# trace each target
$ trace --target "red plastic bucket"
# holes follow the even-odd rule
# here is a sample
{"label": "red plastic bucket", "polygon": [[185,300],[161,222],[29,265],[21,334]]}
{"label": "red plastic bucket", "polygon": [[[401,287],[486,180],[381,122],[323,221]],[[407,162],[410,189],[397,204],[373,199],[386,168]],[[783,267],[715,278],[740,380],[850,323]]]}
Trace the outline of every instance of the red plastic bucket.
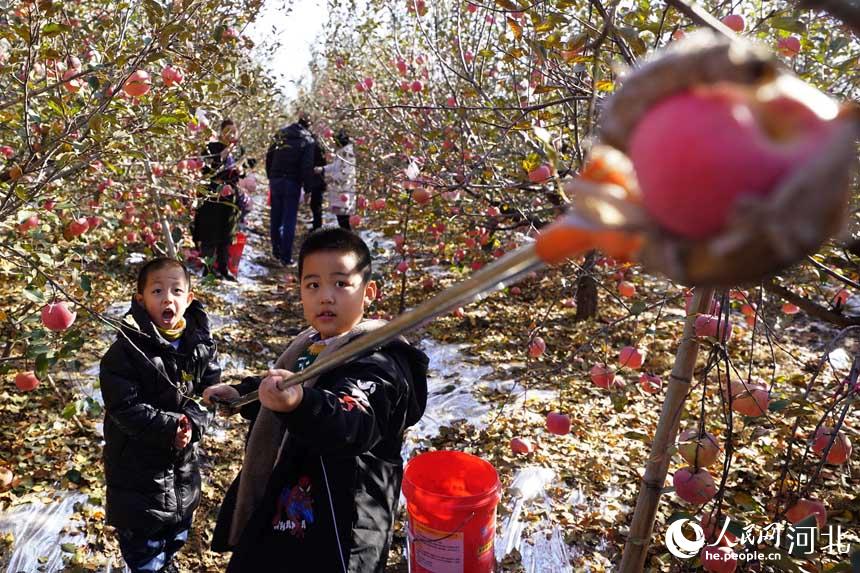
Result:
{"label": "red plastic bucket", "polygon": [[404,473],[402,490],[406,499],[409,522],[408,533],[408,544],[411,573],[491,573],[495,567],[494,546],[497,505],[500,499],[500,484],[497,473],[491,464],[473,455],[455,451],[435,451],[418,455],[407,463]]}
{"label": "red plastic bucket", "polygon": [[241,231],[236,233],[236,236],[233,243],[228,248],[228,271],[234,276],[238,276],[238,270],[239,264],[246,242],[246,235]]}

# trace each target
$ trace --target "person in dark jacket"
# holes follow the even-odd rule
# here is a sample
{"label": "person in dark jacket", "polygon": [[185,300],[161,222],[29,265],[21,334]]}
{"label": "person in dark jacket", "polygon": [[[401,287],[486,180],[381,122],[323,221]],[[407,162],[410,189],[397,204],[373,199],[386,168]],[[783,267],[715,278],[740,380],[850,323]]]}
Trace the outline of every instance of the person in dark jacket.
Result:
{"label": "person in dark jacket", "polygon": [[[310,234],[300,249],[299,269],[304,317],[312,326],[298,335],[258,385],[261,405],[248,440],[242,470],[224,500],[213,537],[213,549],[234,551],[227,572],[244,573],[264,571],[268,573],[319,572],[381,573],[385,569],[403,474],[401,452],[405,430],[423,416],[427,396],[427,356],[400,338],[302,384],[281,390],[276,385],[319,359],[323,360],[355,338],[382,326],[383,321],[363,321],[364,307],[375,299],[377,285],[370,279],[371,259],[367,246],[352,232],[339,228],[323,228]],[[239,394],[236,387],[219,385],[205,390],[204,399],[235,399]],[[243,390],[252,389],[246,380]]]}
{"label": "person in dark jacket", "polygon": [[186,541],[194,512],[200,501],[201,487],[197,446],[209,423],[209,413],[190,396],[220,381],[220,370],[215,361],[215,346],[210,334],[208,319],[201,304],[193,299],[189,272],[175,259],[159,258],[148,262],[139,270],[137,291],[123,320],[116,339],[102,359],[100,365],[100,387],[105,404],[104,455],[106,490],[106,522],[116,528],[122,555],[132,572],[176,571],[170,560]]}
{"label": "person in dark jacket", "polygon": [[318,177],[314,173],[314,158],[316,143],[309,130],[310,121],[307,115],[300,114],[298,121],[278,131],[269,147],[266,157],[266,174],[269,181],[271,194],[270,233],[273,256],[287,266],[292,264],[292,253],[301,191],[304,186],[305,193],[310,193]]}
{"label": "person in dark jacket", "polygon": [[[206,258],[214,257],[214,275],[230,280],[237,280],[228,271],[229,249],[236,232],[241,212],[241,191],[238,186],[241,173],[238,161],[244,150],[238,144],[238,131],[234,122],[230,118],[222,121],[218,140],[209,142],[204,153],[204,163],[203,174],[209,178],[195,214],[192,229],[193,240],[199,247],[201,255]],[[211,270],[207,266],[206,273]]]}

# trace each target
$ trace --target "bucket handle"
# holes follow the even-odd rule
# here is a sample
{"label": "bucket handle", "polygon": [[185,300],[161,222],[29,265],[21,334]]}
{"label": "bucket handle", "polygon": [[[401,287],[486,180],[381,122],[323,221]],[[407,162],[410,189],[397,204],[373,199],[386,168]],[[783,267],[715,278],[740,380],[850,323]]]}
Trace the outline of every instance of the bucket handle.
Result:
{"label": "bucket handle", "polygon": [[417,541],[429,543],[433,543],[445,540],[458,533],[462,532],[465,527],[477,514],[477,513],[473,511],[452,531],[441,537],[435,538],[423,537],[412,532],[412,528],[409,528],[409,534],[413,541]]}

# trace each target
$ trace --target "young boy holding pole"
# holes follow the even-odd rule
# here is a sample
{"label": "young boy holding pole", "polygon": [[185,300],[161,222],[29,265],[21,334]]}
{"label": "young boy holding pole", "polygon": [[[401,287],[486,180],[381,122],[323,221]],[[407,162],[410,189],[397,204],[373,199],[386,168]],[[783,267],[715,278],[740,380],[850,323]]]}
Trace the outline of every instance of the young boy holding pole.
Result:
{"label": "young boy holding pole", "polygon": [[[370,250],[358,236],[341,228],[323,228],[309,235],[300,250],[298,266],[304,317],[311,326],[297,336],[259,384],[260,410],[248,440],[243,466],[221,509],[213,541],[214,549],[233,551],[228,572],[297,572],[312,571],[363,573],[382,572],[385,568],[403,473],[401,450],[405,430],[421,418],[426,404],[427,357],[404,340],[396,340],[301,384],[281,391],[276,385],[359,336],[380,327],[384,322],[364,320],[364,308],[375,299],[377,286],[371,278]],[[203,398],[227,400],[238,398],[236,387],[220,385],[208,389]]]}

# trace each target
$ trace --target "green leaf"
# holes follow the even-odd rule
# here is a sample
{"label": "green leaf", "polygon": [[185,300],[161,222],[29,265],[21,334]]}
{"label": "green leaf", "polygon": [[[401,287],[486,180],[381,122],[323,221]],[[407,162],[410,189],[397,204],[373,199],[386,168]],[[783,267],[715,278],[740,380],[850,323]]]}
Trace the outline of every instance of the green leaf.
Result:
{"label": "green leaf", "polygon": [[631,314],[636,315],[643,313],[647,309],[647,305],[641,301],[636,301],[631,305],[630,310]]}
{"label": "green leaf", "polygon": [[832,52],[837,52],[843,48],[849,45],[849,40],[845,35],[840,35],[833,39],[828,46],[828,50]]}
{"label": "green leaf", "polygon": [[61,413],[61,417],[64,419],[71,419],[77,412],[77,407],[76,403],[68,403],[64,408]]}
{"label": "green leaf", "polygon": [[46,302],[44,296],[40,291],[30,288],[25,288],[22,292],[25,298],[33,302],[42,304]]}
{"label": "green leaf", "polygon": [[91,281],[89,275],[83,275],[80,282],[82,290],[83,290],[88,294],[92,293]]}
{"label": "green leaf", "polygon": [[37,371],[42,372],[46,372],[55,361],[55,359],[48,353],[41,353],[36,356],[35,363],[35,367]]}
{"label": "green leaf", "polygon": [[82,473],[77,469],[72,469],[66,472],[65,476],[69,481],[73,483],[80,484],[82,479]]}
{"label": "green leaf", "polygon": [[94,418],[98,418],[103,414],[103,409],[101,405],[97,401],[92,398],[87,397],[85,402],[86,404],[86,412],[89,417]]}
{"label": "green leaf", "polygon": [[772,412],[778,412],[786,408],[792,401],[785,399],[780,400],[775,400],[769,403],[768,410]]}
{"label": "green leaf", "polygon": [[631,430],[624,433],[623,436],[626,438],[641,441],[646,444],[651,442],[651,437],[647,433],[637,430]]}
{"label": "green leaf", "polygon": [[769,20],[769,24],[774,28],[790,32],[801,33],[801,34],[806,32],[806,25],[800,20],[794,17],[787,16],[789,17],[775,17]]}
{"label": "green leaf", "polygon": [[76,544],[72,543],[62,543],[60,547],[63,552],[70,553],[74,553],[77,551],[78,547]]}
{"label": "green leaf", "polygon": [[615,411],[620,412],[624,411],[629,400],[628,396],[623,393],[613,392],[611,395],[611,402]]}
{"label": "green leaf", "polygon": [[696,521],[696,517],[691,514],[687,512],[681,511],[674,512],[667,520],[666,523],[668,525],[680,519],[686,519]]}

